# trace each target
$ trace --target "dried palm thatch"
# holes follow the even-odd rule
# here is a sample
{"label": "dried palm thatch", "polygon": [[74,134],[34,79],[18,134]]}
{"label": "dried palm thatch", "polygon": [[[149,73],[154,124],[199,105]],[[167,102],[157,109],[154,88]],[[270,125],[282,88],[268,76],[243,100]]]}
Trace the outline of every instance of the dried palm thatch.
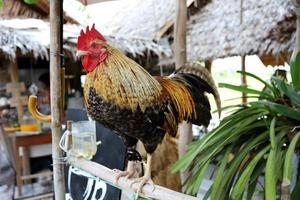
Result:
{"label": "dried palm thatch", "polygon": [[[210,60],[223,57],[238,55],[258,54],[260,56],[270,54],[275,56],[284,53],[292,52],[293,45],[295,38],[295,22],[296,18],[291,1],[281,0],[262,0],[253,2],[252,0],[243,0],[243,9],[241,13],[240,1],[232,0],[223,1],[221,0],[213,0],[210,4],[206,5],[200,12],[192,17],[189,21],[188,28],[187,46],[188,60]],[[242,14],[242,23],[241,21]]]}
{"label": "dried palm thatch", "polygon": [[48,46],[33,40],[29,36],[21,34],[18,31],[11,28],[8,28],[4,26],[0,26],[0,54],[7,58],[7,59],[14,60],[16,57],[18,50],[23,55],[24,55],[32,53],[35,58],[39,57],[44,58],[48,60],[49,59],[48,52]]}
{"label": "dried palm thatch", "polygon": [[[30,5],[25,3],[24,0],[3,0],[3,6],[0,10],[0,17],[4,19],[21,18],[25,19],[27,18],[31,18],[47,20],[49,17],[49,1],[47,0],[38,0],[33,4]],[[79,24],[75,19],[65,13],[64,14],[64,21],[70,23],[75,24]]]}
{"label": "dried palm thatch", "polygon": [[[47,13],[42,10],[38,9],[38,7],[31,6],[27,4],[20,0],[13,0],[15,1],[9,0],[3,0],[3,7],[0,12],[1,19],[2,18],[7,18],[5,19],[12,18],[29,18],[46,19],[48,15]],[[48,9],[45,7],[47,0],[41,0],[36,3],[43,4],[45,5],[43,6],[40,7]],[[49,6],[48,4],[48,8],[49,10]]]}
{"label": "dried palm thatch", "polygon": [[[11,20],[0,20],[0,54],[5,57],[9,59],[14,60],[19,51],[21,55],[32,54],[34,58],[40,57],[48,60],[49,58],[50,30],[49,23],[41,20],[35,19],[15,19]],[[128,39],[119,37],[109,36],[105,36],[111,44],[117,47],[126,53],[129,53],[133,55],[142,55],[146,50],[150,50],[154,52],[158,55],[164,54],[169,55],[171,50],[164,48],[149,40],[137,39]],[[76,25],[69,24],[65,24],[63,37],[64,41],[64,48],[65,54],[69,55],[75,61],[75,53],[76,49],[77,37],[80,31],[83,27]]]}
{"label": "dried palm thatch", "polygon": [[[175,20],[175,8],[176,0],[145,0],[141,1],[137,0],[131,0],[125,5],[119,9],[114,18],[99,25],[101,28],[106,30],[110,34],[116,35],[120,35],[132,38],[157,39],[161,36],[160,31],[166,30],[171,27]],[[193,2],[198,2],[198,7],[203,4],[207,3],[208,0],[187,0],[187,6],[191,6]],[[98,22],[101,23],[100,16]]]}
{"label": "dried palm thatch", "polygon": [[[276,56],[278,58],[282,57],[286,58],[288,53],[292,52],[295,35],[295,23],[296,19],[292,4],[290,0],[262,0],[253,2],[252,0],[243,0],[243,8],[241,12],[240,1],[232,0],[223,1],[221,0],[198,0],[198,11],[191,12],[193,6],[190,6],[190,18],[188,22],[187,45],[188,61],[203,60],[211,60],[224,57],[239,55],[246,55],[257,54],[262,57]],[[111,34],[138,38],[159,39],[163,30],[172,27],[175,17],[175,0],[146,0],[141,3],[138,1],[132,1],[125,7],[120,9],[120,11],[112,21],[99,25],[104,29]],[[173,59],[166,59],[164,64],[174,63]],[[242,14],[242,24],[240,21]],[[192,2],[188,2],[188,6]]]}

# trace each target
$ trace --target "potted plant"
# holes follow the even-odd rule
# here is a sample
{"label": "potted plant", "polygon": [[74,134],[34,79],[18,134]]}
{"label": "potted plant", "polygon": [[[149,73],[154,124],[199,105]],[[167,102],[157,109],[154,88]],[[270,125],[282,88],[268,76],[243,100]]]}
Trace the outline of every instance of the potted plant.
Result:
{"label": "potted plant", "polygon": [[228,84],[220,84],[220,86],[246,93],[248,98],[259,98],[245,105],[236,105],[225,108],[232,113],[223,119],[217,127],[197,141],[190,144],[187,152],[173,167],[174,172],[189,169],[191,174],[186,183],[187,188],[186,192],[190,194],[196,194],[198,191],[204,176],[210,164],[215,164],[215,169],[213,177],[213,183],[204,198],[217,199],[251,199],[257,186],[260,176],[264,181],[260,184],[264,191],[265,199],[275,199],[279,197],[283,199],[300,199],[300,177],[297,175],[298,163],[292,162],[293,155],[298,152],[298,145],[300,137],[300,100],[299,87],[300,54],[298,54],[294,62],[290,65],[291,77],[292,82],[288,84],[287,80],[277,77],[272,77],[270,83],[253,74],[245,72],[239,72],[251,77],[264,84],[265,89],[261,91],[245,86],[239,86]]}

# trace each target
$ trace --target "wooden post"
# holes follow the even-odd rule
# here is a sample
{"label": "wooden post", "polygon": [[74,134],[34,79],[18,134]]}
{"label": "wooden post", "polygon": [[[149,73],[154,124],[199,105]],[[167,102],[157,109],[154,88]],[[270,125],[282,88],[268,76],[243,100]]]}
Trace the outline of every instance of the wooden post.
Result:
{"label": "wooden post", "polygon": [[62,0],[50,0],[50,83],[51,105],[51,113],[52,145],[53,166],[54,186],[55,200],[65,200],[65,188],[64,171],[64,167],[61,163],[60,157],[61,159],[63,155],[63,151],[59,148],[59,144],[62,130],[61,129],[62,112],[61,83],[61,52],[62,48],[61,37],[62,29],[61,27],[62,23],[61,16],[63,13],[61,12],[62,8]]}
{"label": "wooden post", "polygon": [[174,40],[175,46],[175,62],[176,68],[178,68],[182,66],[182,65],[186,63],[186,27],[187,15],[186,0],[176,0],[176,12],[175,29],[175,33],[174,37],[175,41]]}
{"label": "wooden post", "polygon": [[[246,56],[242,55],[244,56],[241,56],[241,71],[244,72],[246,71],[245,60],[246,62]],[[245,74],[242,74],[241,77],[241,85],[243,86],[247,86],[247,78]],[[247,104],[247,100],[246,93],[243,92],[242,95],[242,102],[243,104]]]}
{"label": "wooden post", "polygon": [[[186,0],[176,0],[176,10],[175,31],[174,40],[175,46],[175,64],[176,68],[178,68],[182,66],[182,65],[186,63],[186,29],[187,13]],[[178,148],[179,158],[181,158],[183,154],[185,154],[187,146],[192,140],[192,124],[184,122],[179,125],[178,133],[179,131],[179,137]],[[181,178],[181,182],[184,183],[188,176],[188,171],[185,171],[180,174]]]}
{"label": "wooden post", "polygon": [[12,83],[7,83],[6,86],[6,92],[12,94],[12,98],[10,98],[9,103],[11,107],[16,107],[18,116],[18,121],[20,125],[23,122],[24,106],[27,105],[28,96],[22,96],[21,93],[24,92],[25,92],[26,88],[24,83],[22,82],[16,82],[17,79],[11,79],[13,80]]}
{"label": "wooden post", "polygon": [[18,82],[19,80],[18,71],[17,60],[15,60],[11,62],[10,65],[9,69],[11,78],[11,82]]}
{"label": "wooden post", "polygon": [[208,60],[206,60],[205,63],[205,67],[211,74],[212,61]]}
{"label": "wooden post", "polygon": [[[20,102],[19,104],[19,98],[21,97],[21,93],[19,92],[24,92],[25,90],[25,86],[23,91],[12,91],[13,98],[16,99],[15,105],[12,105],[17,108],[18,120],[19,123],[22,123],[23,113],[24,113],[24,109],[23,104],[22,106]],[[10,62],[9,70],[11,81],[12,83],[17,84],[19,81],[18,69],[17,60],[15,59],[14,61]],[[20,82],[20,86],[21,88],[21,84]],[[8,92],[10,92],[9,90]],[[21,103],[21,100],[20,101]]]}

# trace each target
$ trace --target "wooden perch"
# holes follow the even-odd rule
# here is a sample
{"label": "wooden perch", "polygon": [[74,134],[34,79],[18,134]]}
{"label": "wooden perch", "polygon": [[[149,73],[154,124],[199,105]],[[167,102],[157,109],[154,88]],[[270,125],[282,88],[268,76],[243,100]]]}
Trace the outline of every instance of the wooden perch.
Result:
{"label": "wooden perch", "polygon": [[28,107],[29,111],[34,118],[40,121],[45,122],[51,122],[51,115],[45,115],[39,112],[36,107],[37,103],[37,97],[33,95],[31,95],[30,97],[29,95],[28,103]]}
{"label": "wooden perch", "polygon": [[[116,172],[104,166],[97,163],[80,158],[75,158],[71,157],[73,158],[68,158],[68,163],[75,167],[87,172],[109,183],[114,183],[116,176]],[[149,185],[145,185],[142,190],[143,194],[144,195],[150,198],[161,200],[171,199],[172,200],[197,200],[197,198],[192,196],[186,195],[169,189],[156,185],[155,186],[155,190],[153,191],[152,192],[153,188]],[[133,181],[124,177],[121,177],[118,182],[118,187],[122,189],[129,190],[133,192],[137,189],[138,185],[139,184],[134,184],[131,189],[130,184]]]}

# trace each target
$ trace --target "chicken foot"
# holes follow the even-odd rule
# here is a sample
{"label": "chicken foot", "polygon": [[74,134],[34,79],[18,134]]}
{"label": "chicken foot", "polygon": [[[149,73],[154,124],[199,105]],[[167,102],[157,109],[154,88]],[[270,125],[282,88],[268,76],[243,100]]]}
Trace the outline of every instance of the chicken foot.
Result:
{"label": "chicken foot", "polygon": [[132,187],[135,183],[139,183],[138,186],[137,190],[136,191],[138,196],[141,192],[142,194],[142,190],[144,186],[144,185],[149,184],[153,187],[152,191],[154,191],[155,187],[153,182],[151,178],[151,164],[152,156],[151,154],[147,154],[147,160],[145,172],[144,176],[136,179],[131,182],[130,187]]}
{"label": "chicken foot", "polygon": [[135,164],[134,162],[136,161],[128,161],[128,163],[126,171],[121,171],[117,169],[114,169],[114,170],[117,174],[115,179],[115,183],[117,184],[120,178],[123,177],[127,177],[128,179],[132,177],[136,172],[134,165]]}

